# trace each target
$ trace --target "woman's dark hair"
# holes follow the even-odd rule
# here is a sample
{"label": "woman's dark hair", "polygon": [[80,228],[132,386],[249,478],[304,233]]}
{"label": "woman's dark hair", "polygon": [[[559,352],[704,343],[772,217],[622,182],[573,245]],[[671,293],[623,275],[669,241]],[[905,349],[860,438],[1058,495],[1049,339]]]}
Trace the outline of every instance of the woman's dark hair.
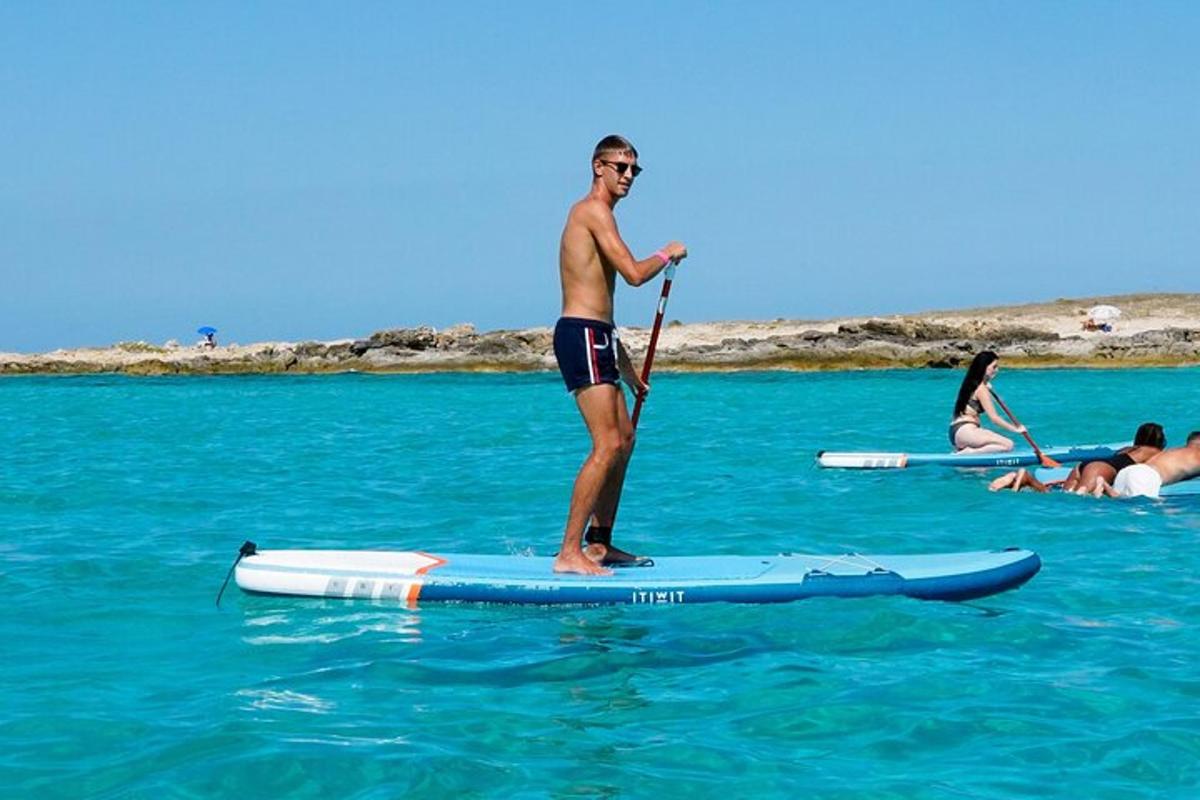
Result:
{"label": "woman's dark hair", "polygon": [[1162,426],[1156,423],[1146,422],[1141,425],[1137,430],[1133,444],[1136,446],[1149,446],[1161,449],[1165,448],[1166,444],[1166,439]]}
{"label": "woman's dark hair", "polygon": [[999,359],[994,351],[982,351],[976,355],[972,361],[962,382],[954,408],[953,416],[957,417],[963,414],[972,395],[983,381],[986,371],[991,364]]}

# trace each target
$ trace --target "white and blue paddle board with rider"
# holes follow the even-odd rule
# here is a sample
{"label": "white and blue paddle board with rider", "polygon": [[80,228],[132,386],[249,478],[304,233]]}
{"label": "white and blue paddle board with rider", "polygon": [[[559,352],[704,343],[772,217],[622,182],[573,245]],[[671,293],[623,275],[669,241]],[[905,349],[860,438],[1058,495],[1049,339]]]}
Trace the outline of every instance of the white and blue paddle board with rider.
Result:
{"label": "white and blue paddle board with rider", "polygon": [[930,600],[970,600],[1018,587],[1037,574],[1042,562],[1035,552],[1016,549],[921,555],[809,555],[788,553],[762,556],[658,556],[647,565],[617,569],[612,576],[590,576],[553,572],[553,557],[464,554],[412,551],[333,550],[261,550],[248,541],[234,569],[238,586],[248,593],[383,601],[409,606],[437,602],[609,605],[613,604],[778,603],[814,597],[857,597],[897,595]]}

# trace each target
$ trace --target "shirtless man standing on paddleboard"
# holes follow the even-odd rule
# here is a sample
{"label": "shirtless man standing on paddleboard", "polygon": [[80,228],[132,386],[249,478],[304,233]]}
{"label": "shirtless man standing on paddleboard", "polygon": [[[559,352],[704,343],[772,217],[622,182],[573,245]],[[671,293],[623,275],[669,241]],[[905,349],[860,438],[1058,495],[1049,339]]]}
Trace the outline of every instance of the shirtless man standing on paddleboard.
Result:
{"label": "shirtless man standing on paddleboard", "polygon": [[[680,262],[688,253],[681,242],[671,242],[644,260],[635,259],[618,232],[613,210],[618,201],[627,195],[641,170],[636,149],[625,138],[611,134],[597,144],[591,162],[593,177],[590,193],[571,207],[560,243],[560,273],[562,288],[562,315],[554,330],[554,352],[568,391],[573,393],[592,440],[592,447],[575,480],[563,542],[554,563],[554,571],[601,575],[612,574],[605,566],[638,563],[638,558],[611,545],[613,520],[635,436],[619,380],[624,379],[637,394],[647,391],[618,337],[613,320],[613,296],[617,274],[634,287],[650,281],[671,262]],[[584,527],[590,523],[586,534],[587,550],[583,549]]]}

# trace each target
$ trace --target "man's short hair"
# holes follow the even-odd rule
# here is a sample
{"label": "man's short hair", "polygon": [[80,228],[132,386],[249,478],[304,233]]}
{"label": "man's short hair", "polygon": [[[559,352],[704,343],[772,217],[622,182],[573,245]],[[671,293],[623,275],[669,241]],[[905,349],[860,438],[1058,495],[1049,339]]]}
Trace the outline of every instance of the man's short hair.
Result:
{"label": "man's short hair", "polygon": [[592,158],[593,162],[598,159],[607,154],[625,154],[632,155],[635,159],[639,156],[635,147],[625,138],[619,135],[613,134],[605,137],[598,142],[594,150]]}
{"label": "man's short hair", "polygon": [[1193,444],[1196,440],[1200,439],[1200,431],[1192,431],[1188,436],[1187,440],[1187,444],[1189,445]]}

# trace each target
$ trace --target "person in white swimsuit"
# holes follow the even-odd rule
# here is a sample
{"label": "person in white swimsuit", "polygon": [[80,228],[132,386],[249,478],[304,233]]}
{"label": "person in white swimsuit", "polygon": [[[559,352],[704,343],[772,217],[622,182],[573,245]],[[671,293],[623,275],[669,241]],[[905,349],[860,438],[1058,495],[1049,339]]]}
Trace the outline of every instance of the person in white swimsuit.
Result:
{"label": "person in white swimsuit", "polygon": [[1111,486],[1105,484],[1101,487],[1107,496],[1119,498],[1145,497],[1158,498],[1162,487],[1200,476],[1200,431],[1194,431],[1188,435],[1186,446],[1166,449],[1142,464],[1135,464],[1120,470]]}

